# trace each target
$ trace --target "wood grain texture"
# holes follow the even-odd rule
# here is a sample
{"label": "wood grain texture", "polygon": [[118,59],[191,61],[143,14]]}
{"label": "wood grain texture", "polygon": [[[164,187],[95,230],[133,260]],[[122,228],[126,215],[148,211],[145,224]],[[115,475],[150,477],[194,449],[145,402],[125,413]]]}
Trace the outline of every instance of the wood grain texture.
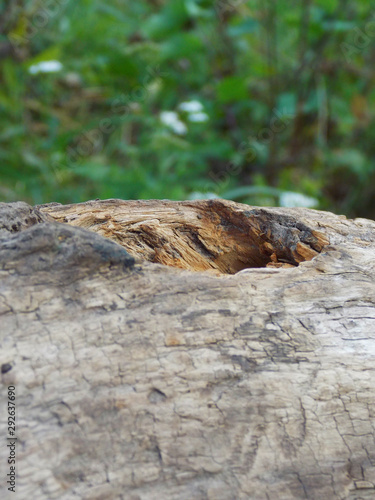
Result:
{"label": "wood grain texture", "polygon": [[[1,403],[4,416],[8,384],[17,386],[17,499],[57,499],[204,500],[374,499],[375,495],[375,222],[363,219],[351,220],[328,213],[304,209],[279,209],[251,207],[221,200],[189,202],[107,200],[67,206],[49,205],[32,209],[24,204],[0,204],[0,365],[11,364],[11,369],[2,374]],[[5,418],[0,419],[1,436],[7,435]],[[0,448],[0,463],[6,463],[7,449]],[[190,232],[196,227],[198,241]],[[8,498],[6,488],[0,498]],[[173,258],[175,248],[182,250]]]}
{"label": "wood grain texture", "polygon": [[329,242],[324,234],[317,229],[317,223],[312,229],[286,211],[277,212],[248,206],[222,200],[187,202],[172,202],[165,200],[135,201],[107,200],[66,206],[53,204],[41,206],[41,211],[58,221],[92,230],[120,244],[131,254],[152,262],[196,271],[211,270],[227,274],[233,274],[245,268],[270,266],[275,267],[296,265],[300,262],[312,259]]}

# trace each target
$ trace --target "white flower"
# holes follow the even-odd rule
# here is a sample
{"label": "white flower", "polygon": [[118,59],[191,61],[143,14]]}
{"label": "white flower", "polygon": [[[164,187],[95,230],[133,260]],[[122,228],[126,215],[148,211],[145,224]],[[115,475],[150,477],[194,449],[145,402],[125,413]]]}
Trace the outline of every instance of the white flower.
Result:
{"label": "white flower", "polygon": [[280,196],[279,203],[281,207],[286,207],[290,208],[295,207],[301,207],[312,208],[318,205],[318,200],[315,198],[309,197],[303,194],[295,192],[290,192],[284,191]]}
{"label": "white flower", "polygon": [[160,113],[160,118],[161,122],[173,130],[176,134],[181,135],[182,135],[186,134],[188,129],[187,128],[185,124],[179,118],[177,113],[173,111],[164,111]]}
{"label": "white flower", "polygon": [[180,121],[179,120],[177,113],[173,111],[164,111],[160,113],[160,118],[163,123],[168,126],[172,126],[176,121]]}
{"label": "white flower", "polygon": [[61,70],[62,70],[63,66],[61,62],[54,60],[50,60],[52,61],[42,61],[33,65],[29,67],[29,73],[31,74],[46,73],[50,73],[57,72]]}
{"label": "white flower", "polygon": [[202,111],[203,111],[203,107],[202,103],[196,100],[191,100],[193,101],[188,101],[180,103],[178,107],[179,110],[184,111],[190,113],[198,113]]}
{"label": "white flower", "polygon": [[176,121],[174,124],[174,126],[172,128],[175,133],[179,135],[184,135],[186,134],[188,130],[185,124],[181,121]]}
{"label": "white flower", "polygon": [[207,121],[209,117],[208,116],[206,113],[202,112],[195,112],[193,113],[188,115],[188,120],[191,122],[201,123]]}

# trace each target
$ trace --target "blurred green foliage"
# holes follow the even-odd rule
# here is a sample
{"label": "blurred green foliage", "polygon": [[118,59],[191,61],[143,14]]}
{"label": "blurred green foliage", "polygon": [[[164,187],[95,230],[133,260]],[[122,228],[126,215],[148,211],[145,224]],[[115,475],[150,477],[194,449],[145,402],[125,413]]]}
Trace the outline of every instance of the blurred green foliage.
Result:
{"label": "blurred green foliage", "polygon": [[366,0],[281,0],[276,2],[252,0],[122,0],[5,0],[0,3],[0,201],[23,199],[34,204],[52,201],[67,203],[96,198],[160,198],[183,199],[218,195],[257,205],[289,205],[284,192],[296,192],[317,200],[319,208],[375,219],[375,89],[374,85],[375,51],[375,9]]}

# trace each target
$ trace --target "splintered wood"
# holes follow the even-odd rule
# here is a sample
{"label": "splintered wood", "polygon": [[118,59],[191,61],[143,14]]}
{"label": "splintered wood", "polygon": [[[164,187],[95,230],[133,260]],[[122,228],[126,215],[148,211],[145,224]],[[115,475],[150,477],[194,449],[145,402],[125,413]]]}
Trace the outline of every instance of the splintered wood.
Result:
{"label": "splintered wood", "polygon": [[41,211],[49,215],[57,221],[91,230],[122,245],[131,255],[152,262],[195,271],[204,271],[209,270],[217,273],[232,274],[247,268],[260,267],[293,267],[316,256],[328,242],[326,235],[282,210],[270,210],[252,207],[222,200],[186,202],[174,202],[157,200],[139,201],[105,200],[65,206],[55,204],[40,206]]}

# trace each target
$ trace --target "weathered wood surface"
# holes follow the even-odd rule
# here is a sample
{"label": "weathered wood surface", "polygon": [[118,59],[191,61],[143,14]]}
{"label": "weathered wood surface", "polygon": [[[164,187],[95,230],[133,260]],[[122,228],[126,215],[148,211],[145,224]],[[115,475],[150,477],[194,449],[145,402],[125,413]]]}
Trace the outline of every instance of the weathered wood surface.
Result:
{"label": "weathered wood surface", "polygon": [[[24,204],[0,204],[0,364],[2,368],[0,431],[6,437],[6,409],[7,385],[15,384],[17,396],[17,494],[8,498],[29,499],[220,500],[375,499],[375,222],[363,219],[352,221],[327,213],[303,209],[261,209],[218,200],[207,202],[127,202],[111,200],[70,206],[48,205],[33,209]],[[2,470],[6,470],[7,451],[4,439],[0,454]],[[8,496],[2,481],[1,499]],[[196,269],[210,269],[216,273],[190,271]],[[184,268],[166,267],[153,261]],[[123,247],[138,258],[132,259]]]}

